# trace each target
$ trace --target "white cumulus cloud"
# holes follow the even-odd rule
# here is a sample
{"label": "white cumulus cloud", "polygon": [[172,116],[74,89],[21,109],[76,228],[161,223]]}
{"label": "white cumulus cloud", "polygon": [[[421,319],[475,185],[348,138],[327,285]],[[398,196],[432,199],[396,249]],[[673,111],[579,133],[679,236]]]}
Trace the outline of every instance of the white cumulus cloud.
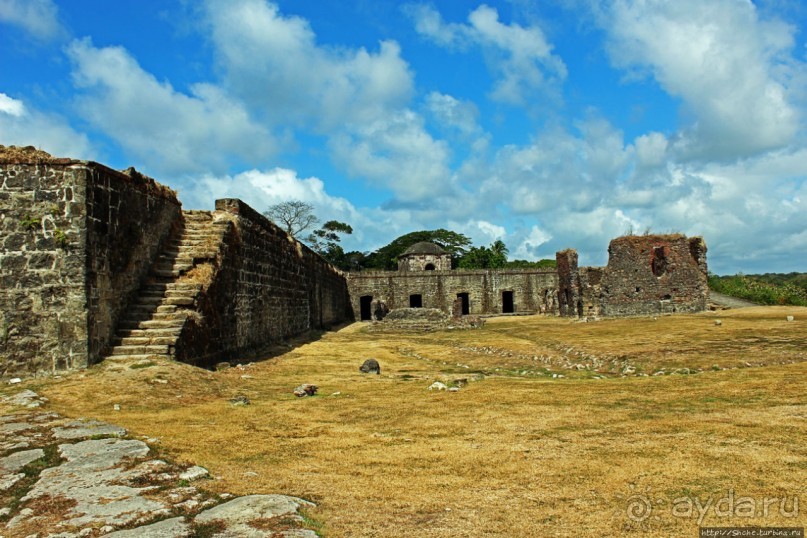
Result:
{"label": "white cumulus cloud", "polygon": [[675,142],[678,150],[684,156],[696,157],[733,158],[789,145],[797,133],[802,114],[793,103],[796,92],[804,91],[798,81],[805,78],[805,64],[793,56],[795,27],[776,20],[763,19],[752,2],[731,0],[678,0],[671,2],[656,0],[618,0],[603,4],[600,19],[608,35],[610,56],[616,66],[653,77],[666,92],[683,100],[686,114],[692,118]]}
{"label": "white cumulus cloud", "polygon": [[204,83],[192,85],[190,94],[179,92],[167,81],[161,81],[141,68],[135,59],[122,47],[95,48],[89,39],[72,41],[66,52],[74,64],[73,79],[80,92],[77,101],[80,112],[94,127],[119,143],[125,152],[146,163],[149,169],[163,175],[196,172],[206,170],[225,171],[234,157],[254,162],[265,157],[276,149],[273,137],[264,127],[255,123],[243,105],[230,97],[219,87]]}
{"label": "white cumulus cloud", "polygon": [[52,0],[0,0],[0,23],[6,23],[20,27],[34,37],[40,40],[50,40],[65,36],[66,32],[59,20],[57,7]]}
{"label": "white cumulus cloud", "polygon": [[55,113],[44,112],[25,105],[24,101],[10,97],[4,93],[0,93],[0,145],[33,146],[44,150],[55,156],[90,159],[95,157],[90,143],[85,135],[73,129],[65,118]]}
{"label": "white cumulus cloud", "polygon": [[567,76],[566,66],[560,57],[553,53],[553,48],[539,26],[524,27],[515,23],[505,24],[499,20],[499,15],[496,9],[483,4],[471,12],[468,17],[468,24],[446,23],[434,7],[427,5],[406,5],[404,11],[414,22],[416,31],[436,44],[459,50],[466,50],[472,45],[479,46],[486,55],[488,66],[496,78],[495,85],[491,93],[493,99],[515,105],[527,105],[533,100],[536,92],[546,95],[557,95],[558,86]]}

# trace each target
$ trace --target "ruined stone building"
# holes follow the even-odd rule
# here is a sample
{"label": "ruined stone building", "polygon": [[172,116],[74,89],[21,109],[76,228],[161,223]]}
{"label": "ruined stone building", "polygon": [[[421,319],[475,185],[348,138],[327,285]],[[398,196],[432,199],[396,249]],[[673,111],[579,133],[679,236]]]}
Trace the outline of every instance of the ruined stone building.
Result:
{"label": "ruined stone building", "polygon": [[146,357],[160,354],[201,366],[258,352],[267,345],[313,329],[326,328],[346,321],[371,319],[374,304],[388,308],[429,307],[464,315],[539,313],[573,316],[616,316],[703,311],[707,297],[705,244],[701,238],[667,235],[616,238],[610,244],[608,266],[601,268],[578,267],[575,251],[558,252],[556,269],[451,270],[451,256],[436,244],[416,243],[399,257],[399,270],[342,273],[242,201],[234,199],[217,200],[215,211],[184,211],[174,192],[131,169],[121,173],[94,162],[55,158],[33,151],[11,154],[0,147],[0,377],[61,371],[88,366],[108,356]]}

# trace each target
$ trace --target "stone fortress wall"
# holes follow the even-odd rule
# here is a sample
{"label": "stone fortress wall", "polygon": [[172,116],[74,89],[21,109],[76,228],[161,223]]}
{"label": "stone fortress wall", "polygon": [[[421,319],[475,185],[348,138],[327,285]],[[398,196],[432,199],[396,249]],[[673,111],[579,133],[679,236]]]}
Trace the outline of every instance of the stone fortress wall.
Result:
{"label": "stone fortress wall", "polygon": [[463,314],[477,315],[501,313],[557,313],[557,272],[551,269],[520,270],[486,270],[406,271],[402,272],[380,271],[348,273],[351,303],[355,319],[370,320],[370,305],[372,301],[382,301],[390,309],[414,307],[435,308],[451,313],[455,300],[461,302]]}
{"label": "stone fortress wall", "polygon": [[219,360],[237,359],[286,338],[354,319],[371,319],[374,306],[382,303],[389,309],[413,307],[436,308],[458,315],[514,314],[541,313],[574,317],[642,315],[704,310],[708,294],[705,244],[702,239],[673,235],[628,236],[611,241],[607,267],[579,267],[575,250],[558,252],[556,269],[454,270],[435,244],[432,252],[414,252],[398,271],[342,273],[239,199],[217,200],[216,211],[183,211],[174,192],[131,169],[123,173],[93,162],[51,158],[48,154],[11,155],[0,151],[0,372],[0,377],[54,372],[89,366],[110,355],[159,353],[203,367]]}
{"label": "stone fortress wall", "polygon": [[[98,362],[110,351],[117,326],[152,277],[168,241],[182,230],[184,215],[174,192],[131,169],[123,173],[93,162],[30,156],[10,157],[0,151],[0,377],[49,373],[85,367]],[[210,217],[229,220],[205,284],[188,307],[192,312],[168,354],[198,364],[234,357],[312,329],[325,328],[351,318],[346,278],[319,256],[239,200],[220,200]]]}
{"label": "stone fortress wall", "polygon": [[310,330],[330,327],[351,318],[348,290],[344,276],[322,258],[241,200],[235,199],[217,200],[214,218],[227,219],[232,223],[230,230],[224,234],[220,246],[220,255],[211,281],[197,299],[197,309],[201,315],[192,319],[180,344],[179,357],[186,362],[207,364],[259,351],[269,343],[275,343]]}
{"label": "stone fortress wall", "polygon": [[113,334],[118,317],[138,288],[160,246],[180,214],[180,205],[173,192],[134,172],[122,173],[96,163],[61,159],[51,159],[36,163],[6,162],[0,166],[0,317],[0,375],[16,372],[56,371],[82,367],[98,361]]}

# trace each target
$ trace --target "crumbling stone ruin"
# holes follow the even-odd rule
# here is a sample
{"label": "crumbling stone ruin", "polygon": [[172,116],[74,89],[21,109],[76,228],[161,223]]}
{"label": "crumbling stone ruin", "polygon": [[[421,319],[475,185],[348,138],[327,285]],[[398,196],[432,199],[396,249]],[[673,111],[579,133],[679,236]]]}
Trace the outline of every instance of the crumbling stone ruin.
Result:
{"label": "crumbling stone ruin", "polygon": [[173,191],[131,169],[121,172],[90,161],[55,158],[33,148],[0,148],[0,377],[54,372],[89,366],[109,356],[143,358],[158,354],[205,367],[231,357],[257,353],[268,345],[305,332],[352,320],[396,320],[396,309],[435,309],[445,315],[446,325],[459,326],[462,319],[495,314],[546,314],[578,317],[640,315],[704,310],[707,297],[705,244],[702,239],[673,235],[630,236],[612,240],[606,268],[579,267],[575,250],[558,252],[556,269],[451,270],[451,256],[436,244],[416,243],[399,258],[399,270],[343,273],[243,202],[235,199],[216,200],[216,211],[184,211]]}
{"label": "crumbling stone ruin", "polygon": [[612,240],[609,246],[609,262],[605,268],[579,267],[575,250],[565,250],[556,254],[559,285],[560,315],[582,317],[648,315],[682,312],[697,312],[705,310],[708,297],[706,254],[707,249],[704,240],[699,237],[688,238],[682,234],[626,236]]}

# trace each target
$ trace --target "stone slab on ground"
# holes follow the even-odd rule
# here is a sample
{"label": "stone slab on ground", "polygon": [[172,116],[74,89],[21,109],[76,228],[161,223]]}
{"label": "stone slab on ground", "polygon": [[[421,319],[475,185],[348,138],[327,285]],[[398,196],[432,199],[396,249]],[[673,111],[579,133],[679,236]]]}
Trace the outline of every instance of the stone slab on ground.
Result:
{"label": "stone slab on ground", "polygon": [[[95,420],[63,418],[57,414],[30,410],[27,400],[45,401],[32,392],[13,404],[26,409],[25,413],[0,416],[0,538],[36,536],[70,538],[103,535],[121,538],[191,537],[206,525],[212,525],[212,536],[220,538],[259,538],[277,536],[288,538],[314,538],[317,533],[300,527],[303,521],[297,510],[315,505],[302,499],[280,495],[254,495],[233,498],[230,494],[214,495],[183,483],[182,477],[202,478],[208,475],[206,469],[196,466],[186,468],[164,460],[150,458],[151,448],[143,441],[125,438],[126,430],[118,426]],[[36,476],[27,476],[19,470],[44,457],[46,467]]]}
{"label": "stone slab on ground", "polygon": [[192,531],[190,525],[181,517],[176,517],[151,524],[142,526],[132,529],[118,531],[105,535],[110,538],[182,538],[191,536]]}

